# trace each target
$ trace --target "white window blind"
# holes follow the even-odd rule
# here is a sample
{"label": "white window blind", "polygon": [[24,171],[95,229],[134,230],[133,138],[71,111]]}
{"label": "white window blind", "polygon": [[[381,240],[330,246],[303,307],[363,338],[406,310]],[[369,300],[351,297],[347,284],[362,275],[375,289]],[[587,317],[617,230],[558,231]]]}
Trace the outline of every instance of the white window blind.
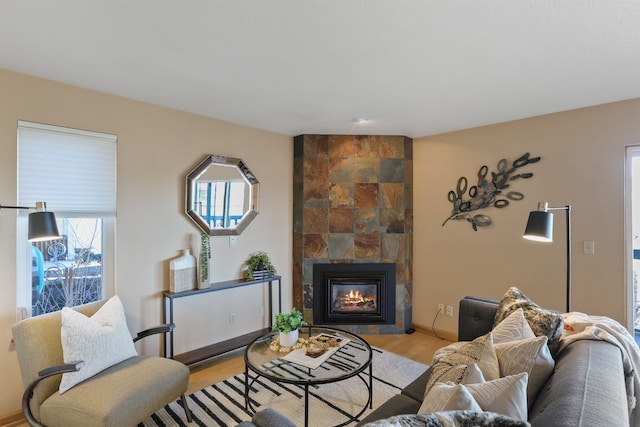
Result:
{"label": "white window blind", "polygon": [[36,201],[46,201],[48,210],[69,217],[111,217],[116,215],[116,136],[112,135],[19,121],[18,126],[18,203],[22,206],[35,206]]}

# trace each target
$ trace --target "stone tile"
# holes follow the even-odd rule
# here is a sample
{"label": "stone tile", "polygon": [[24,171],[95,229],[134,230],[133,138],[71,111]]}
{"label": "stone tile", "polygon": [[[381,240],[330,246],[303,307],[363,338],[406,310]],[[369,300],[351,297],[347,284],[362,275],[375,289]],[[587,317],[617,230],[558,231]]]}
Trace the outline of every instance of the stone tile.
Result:
{"label": "stone tile", "polygon": [[[398,260],[404,261],[405,252],[405,241],[404,234],[395,234],[381,233],[380,236],[380,257],[384,259],[393,260],[395,261]],[[404,262],[402,263],[404,266]]]}
{"label": "stone tile", "polygon": [[355,158],[331,158],[329,161],[329,183],[354,183],[354,173]]}
{"label": "stone tile", "polygon": [[363,158],[380,158],[380,137],[374,136],[360,136],[356,142],[356,151],[355,156]]}
{"label": "stone tile", "polygon": [[352,259],[354,256],[354,235],[350,233],[331,233],[329,236],[329,252],[328,252],[330,260],[343,259]]}
{"label": "stone tile", "polygon": [[413,209],[413,202],[414,188],[413,184],[405,184],[405,196],[404,201],[405,199],[405,206],[403,206],[407,209]]}
{"label": "stone tile", "polygon": [[387,136],[381,138],[380,149],[380,157],[385,158],[404,158],[404,154],[405,142],[403,137]]}
{"label": "stone tile", "polygon": [[304,252],[303,254],[304,258],[328,258],[328,234],[324,233],[318,234],[309,233],[304,235]]}
{"label": "stone tile", "polygon": [[364,234],[379,233],[380,222],[379,221],[379,209],[375,208],[359,208],[354,210],[355,216],[355,232],[360,234]]}
{"label": "stone tile", "polygon": [[356,259],[360,259],[375,260],[379,259],[380,249],[380,242],[378,234],[356,234],[354,237],[354,241],[355,247],[354,256]]}
{"label": "stone tile", "polygon": [[413,183],[413,161],[411,160],[405,160],[404,163],[404,174],[405,172],[404,180],[405,184],[412,185]]}
{"label": "stone tile", "polygon": [[375,183],[379,182],[380,168],[380,158],[355,158],[355,183]]}
{"label": "stone tile", "polygon": [[306,158],[311,157],[328,157],[328,149],[329,135],[304,135],[304,155]]}
{"label": "stone tile", "polygon": [[355,212],[353,208],[330,208],[329,211],[329,233],[353,233],[355,224]]}
{"label": "stone tile", "polygon": [[405,176],[404,165],[405,161],[402,159],[386,159],[381,159],[380,182],[393,183],[403,183]]}
{"label": "stone tile", "polygon": [[329,188],[327,184],[323,182],[311,182],[306,184],[305,185],[303,191],[303,198],[304,208],[323,207],[329,207]]}
{"label": "stone tile", "polygon": [[404,233],[405,229],[404,209],[393,208],[389,209],[380,209],[380,224],[381,232],[394,233]]}
{"label": "stone tile", "polygon": [[380,208],[405,208],[405,199],[404,195],[405,185],[402,183],[380,183]]}
{"label": "stone tile", "polygon": [[304,226],[303,228],[305,233],[326,233],[328,230],[328,208],[308,208],[304,210]]}
{"label": "stone tile", "polygon": [[329,156],[333,158],[350,158],[354,157],[355,153],[355,141],[357,137],[350,135],[331,135],[329,138]]}
{"label": "stone tile", "polygon": [[305,184],[312,183],[323,183],[328,184],[329,180],[329,160],[326,158],[310,157],[312,158],[305,158],[303,162],[303,181]]}
{"label": "stone tile", "polygon": [[355,185],[354,189],[355,203],[355,207],[360,208],[372,208],[379,207],[379,185],[376,183],[359,183]]}
{"label": "stone tile", "polygon": [[329,206],[333,208],[348,207],[353,207],[354,203],[354,185],[351,183],[345,183],[341,184],[338,183],[334,184],[330,184],[329,189]]}

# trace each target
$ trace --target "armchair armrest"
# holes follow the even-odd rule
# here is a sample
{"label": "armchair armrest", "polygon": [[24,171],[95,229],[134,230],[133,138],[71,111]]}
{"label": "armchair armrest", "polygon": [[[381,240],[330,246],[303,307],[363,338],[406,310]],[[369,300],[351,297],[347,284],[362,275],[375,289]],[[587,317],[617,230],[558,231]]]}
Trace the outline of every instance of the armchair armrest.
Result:
{"label": "armchair armrest", "polygon": [[47,378],[56,375],[58,375],[69,372],[78,372],[84,363],[83,361],[78,361],[76,362],[53,366],[39,371],[38,378],[31,382],[26,388],[23,394],[22,405],[23,413],[28,424],[33,427],[45,427],[36,420],[31,411],[29,403],[30,400],[33,395],[33,391],[39,382]]}
{"label": "armchair armrest", "polygon": [[151,335],[162,333],[167,333],[173,331],[175,326],[172,322],[172,324],[165,324],[149,328],[139,332],[133,340],[135,342],[141,339]]}

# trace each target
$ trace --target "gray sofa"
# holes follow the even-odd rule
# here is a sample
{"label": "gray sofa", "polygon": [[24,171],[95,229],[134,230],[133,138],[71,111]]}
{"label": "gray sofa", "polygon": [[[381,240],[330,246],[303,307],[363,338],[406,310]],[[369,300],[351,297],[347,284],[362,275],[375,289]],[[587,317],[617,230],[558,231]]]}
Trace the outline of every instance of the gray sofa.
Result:
{"label": "gray sofa", "polygon": [[[556,355],[555,368],[538,395],[529,413],[529,421],[533,427],[540,426],[615,426],[620,427],[629,426],[629,422],[624,373],[621,351],[614,345],[601,341],[584,340],[575,342]],[[492,328],[499,302],[476,297],[465,297],[460,303],[458,341],[470,341],[489,332]],[[429,367],[425,372],[397,395],[391,398],[361,421],[358,426],[397,415],[406,414],[415,414],[422,404],[424,393],[431,370]],[[263,427],[294,426],[291,422],[274,411],[263,413],[259,412],[252,422],[243,425]]]}
{"label": "gray sofa", "polygon": [[[556,427],[569,426],[629,426],[624,373],[621,352],[616,346],[600,341],[583,340],[575,342],[557,355],[555,369],[538,395],[529,414],[529,421],[533,427],[552,426]],[[469,341],[489,332],[492,328],[499,302],[475,297],[465,297],[460,303],[458,341]],[[417,412],[422,403],[430,369],[428,370],[402,391],[366,417],[359,425],[401,414],[413,414]]]}

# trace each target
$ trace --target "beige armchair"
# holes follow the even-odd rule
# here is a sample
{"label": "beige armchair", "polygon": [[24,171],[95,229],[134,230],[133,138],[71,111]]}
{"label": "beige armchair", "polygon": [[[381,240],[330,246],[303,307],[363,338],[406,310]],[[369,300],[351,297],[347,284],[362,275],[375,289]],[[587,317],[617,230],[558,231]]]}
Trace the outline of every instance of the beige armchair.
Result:
{"label": "beige armchair", "polygon": [[[20,321],[13,326],[12,331],[23,381],[26,388],[23,396],[22,407],[27,422],[32,426],[64,427],[111,426],[116,427],[135,426],[162,407],[180,397],[187,419],[191,423],[191,414],[184,396],[188,385],[189,369],[183,364],[173,360],[160,357],[140,356],[132,357],[110,367],[61,394],[58,391],[62,373],[77,371],[77,364],[64,364],[61,337],[61,313],[57,312]],[[138,333],[134,341],[152,334],[168,332],[173,326],[165,325]],[[104,301],[77,307],[78,312],[91,316],[103,305]]]}

